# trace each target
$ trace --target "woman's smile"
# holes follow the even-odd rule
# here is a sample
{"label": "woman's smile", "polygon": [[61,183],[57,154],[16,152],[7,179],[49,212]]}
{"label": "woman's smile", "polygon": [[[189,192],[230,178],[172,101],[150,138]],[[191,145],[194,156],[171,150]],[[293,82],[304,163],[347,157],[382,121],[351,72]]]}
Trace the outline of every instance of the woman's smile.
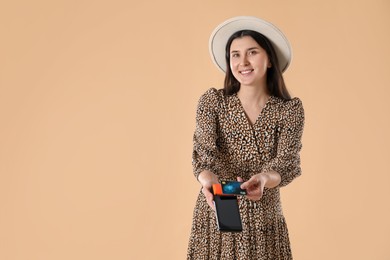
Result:
{"label": "woman's smile", "polygon": [[254,71],[253,69],[247,69],[239,71],[239,73],[243,75],[247,75]]}

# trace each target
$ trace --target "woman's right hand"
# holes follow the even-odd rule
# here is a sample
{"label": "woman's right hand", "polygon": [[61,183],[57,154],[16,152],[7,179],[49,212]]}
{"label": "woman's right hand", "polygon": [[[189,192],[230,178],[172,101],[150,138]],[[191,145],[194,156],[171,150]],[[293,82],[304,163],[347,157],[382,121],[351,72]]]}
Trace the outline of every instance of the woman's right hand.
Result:
{"label": "woman's right hand", "polygon": [[200,173],[198,177],[198,180],[202,186],[202,192],[206,198],[208,204],[214,211],[215,209],[213,201],[212,185],[214,184],[218,184],[219,182],[217,175],[216,175],[211,172],[207,170],[205,170]]}

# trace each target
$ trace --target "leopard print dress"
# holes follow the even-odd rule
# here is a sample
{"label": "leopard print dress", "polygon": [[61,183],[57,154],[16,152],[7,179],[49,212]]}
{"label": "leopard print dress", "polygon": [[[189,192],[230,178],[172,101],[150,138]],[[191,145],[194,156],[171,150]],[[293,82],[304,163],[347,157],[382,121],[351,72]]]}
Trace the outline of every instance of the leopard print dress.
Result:
{"label": "leopard print dress", "polygon": [[297,98],[286,101],[271,95],[254,125],[250,124],[247,118],[242,105],[236,94],[229,96],[224,96],[223,91],[212,88],[202,95],[198,104],[194,137],[193,162],[195,178],[204,170],[209,170],[218,175],[220,180],[235,180],[238,175],[247,180],[255,174],[272,170],[277,171],[281,176],[281,182],[278,187],[270,189],[266,188],[260,201],[251,201],[244,197],[239,199],[239,205],[243,228],[243,232],[235,233],[218,231],[214,212],[208,205],[202,192],[199,193],[193,215],[193,221],[188,248],[187,259],[195,259],[252,260],[259,259],[263,260],[292,259],[288,232],[281,206],[279,188],[288,184],[295,178],[301,174],[300,161],[301,139],[304,122],[304,113],[301,101]]}

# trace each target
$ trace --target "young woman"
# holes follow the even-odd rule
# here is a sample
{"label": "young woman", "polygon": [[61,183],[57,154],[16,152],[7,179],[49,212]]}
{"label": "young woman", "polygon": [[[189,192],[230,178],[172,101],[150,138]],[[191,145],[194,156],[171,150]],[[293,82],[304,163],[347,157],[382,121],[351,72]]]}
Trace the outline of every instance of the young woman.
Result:
{"label": "young woman", "polygon": [[[213,60],[218,67],[225,72],[224,88],[219,90],[212,88],[202,95],[198,105],[194,138],[193,161],[194,173],[202,188],[199,194],[194,211],[192,228],[189,243],[187,259],[250,259],[292,259],[288,232],[281,205],[279,189],[301,174],[300,161],[301,140],[304,122],[304,113],[301,101],[297,98],[291,98],[283,80],[282,72],[286,70],[291,60],[291,48],[285,36],[273,25],[263,20],[253,17],[235,17],[224,22],[215,29],[210,38],[210,52]],[[239,198],[238,202],[244,231],[237,233],[218,231],[214,209],[211,187],[222,180],[237,180],[244,182],[240,187],[247,190],[247,195]]]}

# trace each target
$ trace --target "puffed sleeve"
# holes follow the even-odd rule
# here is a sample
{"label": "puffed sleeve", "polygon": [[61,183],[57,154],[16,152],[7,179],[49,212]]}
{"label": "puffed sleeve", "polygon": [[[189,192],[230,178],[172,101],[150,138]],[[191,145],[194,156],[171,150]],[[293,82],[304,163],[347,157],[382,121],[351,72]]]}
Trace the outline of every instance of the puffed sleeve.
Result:
{"label": "puffed sleeve", "polygon": [[217,136],[217,112],[218,102],[217,89],[211,88],[201,96],[198,103],[196,117],[196,126],[193,138],[193,152],[192,159],[193,171],[196,178],[203,170],[209,170],[215,174],[217,145],[216,146]]}
{"label": "puffed sleeve", "polygon": [[263,167],[263,172],[271,170],[278,172],[281,176],[281,180],[280,187],[285,186],[301,174],[300,157],[300,152],[302,145],[301,141],[304,125],[304,111],[301,100],[297,98],[294,98],[284,104],[281,112],[280,133],[278,140],[276,157],[273,159]]}

